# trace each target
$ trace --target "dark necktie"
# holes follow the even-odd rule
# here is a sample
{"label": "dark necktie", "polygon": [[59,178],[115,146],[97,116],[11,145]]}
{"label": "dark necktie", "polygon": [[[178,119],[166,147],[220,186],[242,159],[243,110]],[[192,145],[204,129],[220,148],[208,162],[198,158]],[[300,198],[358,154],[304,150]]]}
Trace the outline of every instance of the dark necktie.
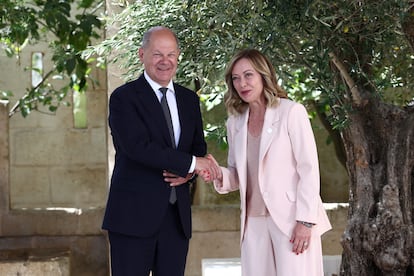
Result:
{"label": "dark necktie", "polygon": [[[174,133],[171,116],[166,96],[166,93],[168,89],[166,87],[162,87],[159,89],[162,93],[161,104],[164,114],[167,124],[169,131],[172,144],[173,148],[176,148],[175,142]],[[176,202],[177,198],[176,199],[176,194],[175,187],[172,187],[169,201],[173,204]]]}

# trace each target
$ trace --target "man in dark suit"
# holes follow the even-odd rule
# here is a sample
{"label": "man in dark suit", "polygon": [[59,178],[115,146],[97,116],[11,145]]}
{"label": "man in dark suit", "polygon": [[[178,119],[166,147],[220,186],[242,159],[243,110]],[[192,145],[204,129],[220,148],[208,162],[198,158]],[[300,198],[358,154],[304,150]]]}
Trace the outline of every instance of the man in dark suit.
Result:
{"label": "man in dark suit", "polygon": [[[153,27],[144,34],[142,46],[139,50],[139,57],[144,66],[144,73],[136,80],[118,87],[111,95],[109,103],[109,124],[116,154],[110,190],[102,228],[108,231],[110,246],[112,276],[148,276],[151,270],[153,276],[183,276],[191,233],[191,208],[189,182],[197,172],[203,170],[215,175],[216,166],[209,159],[205,158],[206,148],[198,96],[192,91],[172,82],[176,71],[180,52],[176,35],[169,29],[162,27]],[[162,97],[167,99],[168,117],[162,107]]]}

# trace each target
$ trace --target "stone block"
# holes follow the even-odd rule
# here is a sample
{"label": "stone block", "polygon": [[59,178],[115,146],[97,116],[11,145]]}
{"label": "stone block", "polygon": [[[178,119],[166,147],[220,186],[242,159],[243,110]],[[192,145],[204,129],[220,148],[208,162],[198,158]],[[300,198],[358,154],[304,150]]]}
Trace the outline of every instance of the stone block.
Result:
{"label": "stone block", "polygon": [[231,258],[240,257],[240,251],[239,242],[240,236],[238,231],[212,231],[208,232],[194,232],[191,240],[190,241],[190,246],[187,261],[187,266],[185,276],[200,276],[202,269],[202,259],[209,258]]}
{"label": "stone block", "polygon": [[240,231],[240,209],[236,206],[205,206],[201,207],[193,206],[192,210],[193,212],[193,232],[220,231]]}
{"label": "stone block", "polygon": [[31,208],[34,207],[47,206],[50,202],[50,193],[49,172],[48,168],[44,167],[16,166],[12,166],[10,169],[10,181],[14,184],[10,186],[10,203],[11,209]]}
{"label": "stone block", "polygon": [[68,207],[84,208],[87,209],[92,207],[95,208],[102,208],[105,206],[107,194],[107,180],[106,167],[69,166],[71,167],[61,167],[50,169],[50,193],[51,197],[49,206]]}

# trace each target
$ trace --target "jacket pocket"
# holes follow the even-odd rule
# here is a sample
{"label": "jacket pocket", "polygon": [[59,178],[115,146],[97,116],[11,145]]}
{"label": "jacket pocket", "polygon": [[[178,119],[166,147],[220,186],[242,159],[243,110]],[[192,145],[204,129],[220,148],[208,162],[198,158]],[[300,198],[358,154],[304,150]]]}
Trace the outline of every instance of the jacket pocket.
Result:
{"label": "jacket pocket", "polygon": [[287,199],[291,202],[296,202],[296,192],[294,191],[287,191],[286,194]]}

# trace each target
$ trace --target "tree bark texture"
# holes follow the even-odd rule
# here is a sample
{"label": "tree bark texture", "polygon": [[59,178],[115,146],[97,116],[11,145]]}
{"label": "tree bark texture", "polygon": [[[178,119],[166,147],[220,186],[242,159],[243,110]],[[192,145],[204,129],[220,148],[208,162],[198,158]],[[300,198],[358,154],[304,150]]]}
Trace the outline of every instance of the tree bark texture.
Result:
{"label": "tree bark texture", "polygon": [[348,224],[343,235],[342,244],[344,249],[341,270],[341,275],[414,275],[414,241],[413,214],[414,192],[413,188],[414,180],[414,108],[402,109],[373,100],[366,106],[362,107],[352,115],[352,125],[343,131],[343,137],[347,158],[347,166],[350,177],[350,206],[348,218]]}

